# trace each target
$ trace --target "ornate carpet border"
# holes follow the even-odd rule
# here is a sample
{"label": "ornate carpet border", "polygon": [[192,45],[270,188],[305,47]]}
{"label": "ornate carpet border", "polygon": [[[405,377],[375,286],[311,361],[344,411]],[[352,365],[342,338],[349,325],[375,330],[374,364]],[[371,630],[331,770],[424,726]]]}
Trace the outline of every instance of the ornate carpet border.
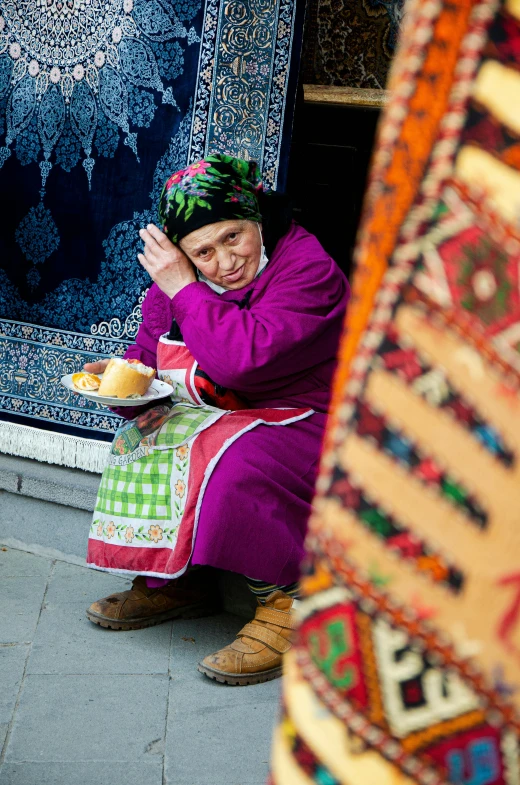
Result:
{"label": "ornate carpet border", "polygon": [[[0,320],[0,409],[7,419],[11,416],[27,416],[48,424],[59,423],[78,429],[88,429],[107,436],[116,431],[120,418],[107,409],[70,392],[59,383],[62,376],[77,371],[86,362],[124,353],[127,343],[117,339],[91,336],[7,320]],[[43,443],[48,442],[50,433],[43,430]],[[26,457],[24,450],[21,445],[17,454]],[[4,450],[4,442],[0,439],[0,450]]]}
{"label": "ornate carpet border", "polygon": [[286,110],[291,64],[295,42],[297,0],[272,0],[268,2],[243,4],[219,3],[215,0],[207,0],[201,46],[190,143],[189,160],[200,158],[212,151],[226,152],[259,162],[267,188],[275,188],[285,180],[284,175],[279,172],[279,161],[286,117]]}

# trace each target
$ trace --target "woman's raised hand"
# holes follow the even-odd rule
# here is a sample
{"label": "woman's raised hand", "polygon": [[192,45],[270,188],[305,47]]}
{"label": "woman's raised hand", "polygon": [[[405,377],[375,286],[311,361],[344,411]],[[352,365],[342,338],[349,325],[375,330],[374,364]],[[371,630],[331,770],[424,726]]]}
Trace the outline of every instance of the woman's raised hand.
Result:
{"label": "woman's raised hand", "polygon": [[104,373],[110,359],[105,359],[100,361],[89,363],[84,363],[83,370],[88,373],[100,374]]}
{"label": "woman's raised hand", "polygon": [[137,254],[139,261],[162,291],[172,299],[182,288],[197,280],[192,264],[182,250],[172,243],[164,233],[155,225],[149,224],[146,229],[140,229],[140,237],[145,242],[144,253]]}

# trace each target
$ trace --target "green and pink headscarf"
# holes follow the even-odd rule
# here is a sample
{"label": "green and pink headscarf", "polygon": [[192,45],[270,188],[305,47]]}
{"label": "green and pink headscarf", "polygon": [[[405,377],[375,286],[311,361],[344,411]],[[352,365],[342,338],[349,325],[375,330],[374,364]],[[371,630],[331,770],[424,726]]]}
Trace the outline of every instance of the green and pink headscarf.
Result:
{"label": "green and pink headscarf", "polygon": [[262,219],[259,204],[259,196],[262,191],[262,183],[257,163],[222,154],[213,154],[170,176],[163,189],[159,204],[159,220],[164,232],[173,243],[178,243],[183,237],[204,226],[226,220],[248,220],[261,223]]}

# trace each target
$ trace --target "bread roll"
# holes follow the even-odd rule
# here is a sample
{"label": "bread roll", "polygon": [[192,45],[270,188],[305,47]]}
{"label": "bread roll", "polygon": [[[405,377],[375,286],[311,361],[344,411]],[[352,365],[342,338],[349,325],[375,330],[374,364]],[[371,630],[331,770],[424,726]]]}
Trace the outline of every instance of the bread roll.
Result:
{"label": "bread roll", "polygon": [[138,361],[128,361],[121,358],[111,358],[103,374],[99,390],[99,396],[123,398],[136,397],[143,396],[147,391],[155,376],[155,369],[146,366]]}

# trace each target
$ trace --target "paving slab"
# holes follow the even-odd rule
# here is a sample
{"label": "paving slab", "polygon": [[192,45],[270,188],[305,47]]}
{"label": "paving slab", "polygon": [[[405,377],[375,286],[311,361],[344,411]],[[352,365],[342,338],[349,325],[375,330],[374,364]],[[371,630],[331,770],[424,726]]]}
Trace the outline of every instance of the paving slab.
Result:
{"label": "paving slab", "polygon": [[46,576],[49,574],[52,564],[52,560],[11,548],[0,547],[0,579],[10,577],[29,577]]}
{"label": "paving slab", "polygon": [[231,642],[245,620],[228,613],[195,620],[179,620],[141,631],[115,632],[95,626],[86,620],[85,609],[91,601],[128,587],[130,579],[8,549],[0,552],[0,587],[4,601],[0,616],[0,637],[10,637],[6,645],[0,645],[0,750],[5,747],[0,772],[1,785],[178,785],[264,785],[268,767],[272,730],[278,710],[280,681],[245,687],[229,687],[207,679],[195,669],[199,660]]}
{"label": "paving slab", "polygon": [[241,687],[232,687],[212,681],[197,671],[196,664],[205,656],[230,643],[245,621],[228,613],[215,616],[194,620],[181,620],[175,623],[172,631],[171,674],[168,724],[165,749],[165,772],[167,785],[209,785],[208,772],[211,772],[211,785],[264,785],[267,774],[272,733],[279,706],[280,680],[275,680],[264,684]]}
{"label": "paving slab", "polygon": [[0,596],[4,598],[9,595],[9,603],[4,602],[0,603],[0,643],[18,643],[30,641],[34,634],[40,611],[47,583],[47,577],[40,576],[34,577],[22,577],[0,578]]}
{"label": "paving slab", "polygon": [[170,714],[173,707],[179,717],[185,712],[193,712],[208,715],[223,710],[229,712],[231,718],[235,707],[244,705],[255,711],[259,708],[272,705],[274,711],[278,708],[279,700],[280,680],[276,679],[263,684],[242,686],[232,686],[219,683],[195,671],[193,679],[190,675],[178,677],[172,676],[170,687]]}
{"label": "paving slab", "polygon": [[84,566],[80,566],[57,561],[49,585],[46,600],[53,603],[67,604],[71,601],[83,601],[86,607],[95,601],[109,594],[127,590],[131,584],[131,579],[123,575],[109,573]]}
{"label": "paving slab", "polygon": [[0,541],[9,544],[12,538],[25,545],[27,550],[42,548],[51,549],[62,554],[66,561],[68,556],[84,558],[87,545],[88,533],[92,518],[92,513],[72,506],[66,506],[0,490]]}
{"label": "paving slab", "polygon": [[[9,726],[8,723],[4,723],[0,724],[0,751],[1,751],[4,745],[7,735]],[[2,782],[1,775],[0,777],[0,782]],[[0,770],[0,775],[1,773],[1,768]]]}
{"label": "paving slab", "polygon": [[268,773],[271,739],[279,702],[279,682],[243,687],[231,687],[212,682],[201,675],[200,680],[186,679],[172,680],[170,687],[170,698],[168,724],[165,749],[165,772],[167,785],[246,785],[264,785]]}
{"label": "paving slab", "polygon": [[173,623],[170,668],[173,679],[179,676],[192,676],[200,681],[201,675],[197,670],[197,663],[208,655],[231,643],[240,629],[244,626],[244,619],[238,617],[231,614],[222,613],[217,615],[191,620],[178,620]]}
{"label": "paving slab", "polygon": [[27,671],[33,674],[97,674],[102,660],[104,674],[123,674],[134,673],[145,674],[168,673],[171,631],[171,623],[142,630],[132,631],[113,631],[93,624],[87,618],[85,612],[91,602],[114,592],[126,590],[131,584],[127,578],[64,563],[57,563],[48,587],[44,606],[35,635]]}
{"label": "paving slab", "polygon": [[136,631],[113,631],[94,624],[87,619],[85,612],[88,603],[84,601],[61,604],[48,601],[42,611],[26,672],[33,674],[97,674],[101,671],[105,674],[167,674],[169,668],[171,623]]}
{"label": "paving slab", "polygon": [[24,763],[6,764],[0,768],[0,782],[4,785],[163,785],[162,768],[163,770],[162,758],[150,757],[144,761],[120,761],[112,760],[108,762],[63,763],[59,762],[41,763]]}
{"label": "paving slab", "polygon": [[126,761],[129,768],[134,761],[142,761],[149,753],[145,751],[153,742],[164,739],[167,702],[168,677],[161,675],[152,676],[128,675],[105,676],[103,672],[104,661],[100,659],[98,676],[75,676],[29,675],[25,679],[5,759],[7,763],[24,762],[71,762],[106,761],[108,765],[115,761]]}
{"label": "paving slab", "polygon": [[13,646],[0,646],[0,725],[5,724],[10,722],[18,695],[26,662],[29,646],[24,644]]}

